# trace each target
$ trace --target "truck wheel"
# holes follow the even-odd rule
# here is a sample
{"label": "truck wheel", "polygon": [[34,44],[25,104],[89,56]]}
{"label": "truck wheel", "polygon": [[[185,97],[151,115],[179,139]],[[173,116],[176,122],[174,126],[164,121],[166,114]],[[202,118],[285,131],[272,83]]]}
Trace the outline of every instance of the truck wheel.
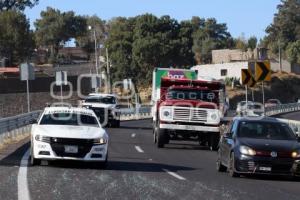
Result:
{"label": "truck wheel", "polygon": [[115,128],[119,128],[120,126],[120,120],[115,120],[114,122],[114,126]]}
{"label": "truck wheel", "polygon": [[215,151],[217,151],[219,146],[220,134],[218,133],[213,133],[210,135],[209,142],[209,146],[210,150]]}
{"label": "truck wheel", "polygon": [[154,120],[152,124],[153,130],[153,141],[155,145],[157,142],[157,129],[156,131],[157,127],[157,126],[155,121]]}
{"label": "truck wheel", "polygon": [[156,135],[157,147],[159,148],[163,148],[166,142],[166,135],[165,130],[158,128],[157,127]]}

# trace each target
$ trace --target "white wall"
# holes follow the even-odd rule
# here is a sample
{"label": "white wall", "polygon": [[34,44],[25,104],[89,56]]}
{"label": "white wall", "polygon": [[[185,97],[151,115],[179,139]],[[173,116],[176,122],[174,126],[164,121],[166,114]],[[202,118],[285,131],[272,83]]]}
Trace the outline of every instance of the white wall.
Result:
{"label": "white wall", "polygon": [[[214,78],[218,80],[222,79],[223,81],[227,77],[232,78],[230,77],[235,77],[238,79],[242,78],[241,77],[241,69],[247,69],[248,67],[248,62],[236,62],[232,63],[214,64],[202,65],[198,65],[191,68],[198,71],[198,78],[200,78],[202,76],[206,77],[210,77]],[[227,70],[227,74],[226,76],[222,76],[221,74],[221,70]]]}

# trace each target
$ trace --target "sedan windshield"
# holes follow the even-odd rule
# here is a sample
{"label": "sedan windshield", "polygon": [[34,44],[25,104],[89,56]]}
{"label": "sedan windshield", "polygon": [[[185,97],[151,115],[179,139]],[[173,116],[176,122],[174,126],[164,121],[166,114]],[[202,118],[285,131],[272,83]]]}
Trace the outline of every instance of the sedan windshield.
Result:
{"label": "sedan windshield", "polygon": [[93,116],[85,115],[81,114],[69,113],[56,113],[54,114],[45,114],[42,118],[40,124],[41,125],[61,125],[80,126],[88,126],[99,127],[99,125],[95,117]]}
{"label": "sedan windshield", "polygon": [[296,138],[294,134],[291,129],[287,125],[282,123],[266,122],[249,121],[245,122],[245,121],[240,123],[238,131],[238,137],[248,138],[259,139],[281,140],[295,140]]}
{"label": "sedan windshield", "polygon": [[85,100],[86,103],[98,103],[111,104],[115,104],[116,102],[116,101],[115,97],[111,96],[107,96],[109,97],[90,97]]}
{"label": "sedan windshield", "polygon": [[167,95],[167,99],[175,99],[194,100],[200,100],[208,102],[217,102],[217,96],[215,92],[208,90],[184,90],[176,89],[172,89],[168,91]]}

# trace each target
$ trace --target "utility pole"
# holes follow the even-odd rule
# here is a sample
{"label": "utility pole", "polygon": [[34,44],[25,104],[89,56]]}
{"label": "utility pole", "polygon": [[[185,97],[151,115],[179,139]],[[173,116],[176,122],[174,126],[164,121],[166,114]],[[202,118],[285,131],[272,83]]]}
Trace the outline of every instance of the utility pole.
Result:
{"label": "utility pole", "polygon": [[107,64],[106,62],[107,68],[107,89],[109,93],[112,93],[111,89],[111,85],[109,84],[111,83],[110,80],[111,82],[110,77],[110,70],[109,61],[108,48],[106,48],[106,56]]}
{"label": "utility pole", "polygon": [[279,38],[279,60],[280,72],[282,72],[282,62],[281,49],[281,42]]}

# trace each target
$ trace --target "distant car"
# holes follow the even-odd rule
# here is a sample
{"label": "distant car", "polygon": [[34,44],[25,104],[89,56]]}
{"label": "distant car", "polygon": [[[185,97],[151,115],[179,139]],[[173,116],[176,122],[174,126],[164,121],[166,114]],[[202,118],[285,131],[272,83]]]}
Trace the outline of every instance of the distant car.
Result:
{"label": "distant car", "polygon": [[233,177],[237,177],[243,174],[267,174],[300,176],[300,145],[297,140],[299,140],[288,125],[273,118],[265,118],[257,120],[242,117],[234,119],[228,131],[221,138],[218,152],[217,165],[217,170],[221,172],[229,171],[229,174]]}
{"label": "distant car", "polygon": [[94,93],[92,93],[83,101],[82,106],[90,109],[94,111],[99,120],[102,125],[106,125],[117,128],[120,127],[120,111],[116,96],[112,94]]}
{"label": "distant car", "polygon": [[101,126],[94,112],[88,109],[83,108],[53,107],[46,107],[37,123],[32,125],[31,136],[31,164],[36,165],[40,164],[41,160],[75,160],[93,162],[99,162],[99,166],[104,167],[106,166],[108,155],[108,135],[104,129]]}
{"label": "distant car", "polygon": [[[242,115],[246,110],[246,101],[242,101],[237,104],[236,113],[238,115]],[[253,102],[249,101],[248,100],[248,104],[251,104]]]}
{"label": "distant car", "polygon": [[261,103],[256,102],[252,102],[248,104],[247,110],[244,111],[243,116],[257,117],[262,116],[264,115],[264,111],[263,106]]}
{"label": "distant car", "polygon": [[276,99],[268,99],[265,103],[265,107],[271,107],[276,106],[281,104],[280,100]]}

